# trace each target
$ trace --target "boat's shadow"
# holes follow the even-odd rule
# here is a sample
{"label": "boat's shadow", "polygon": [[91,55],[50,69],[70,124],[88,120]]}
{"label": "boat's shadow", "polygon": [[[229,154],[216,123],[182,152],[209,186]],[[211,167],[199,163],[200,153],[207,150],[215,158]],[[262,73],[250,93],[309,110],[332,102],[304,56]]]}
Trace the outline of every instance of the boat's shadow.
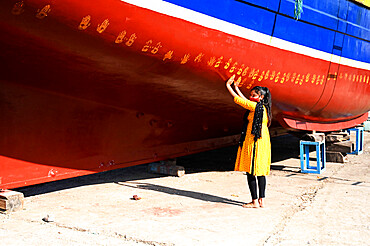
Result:
{"label": "boat's shadow", "polygon": [[55,181],[23,187],[12,189],[23,193],[25,197],[48,193],[52,192],[59,191],[82,186],[98,184],[109,183],[144,180],[148,179],[161,177],[162,175],[147,172],[147,165],[138,165],[140,166],[135,166],[107,171],[89,175],[82,176],[61,180]]}
{"label": "boat's shadow", "polygon": [[[31,186],[14,189],[23,193],[26,197],[58,191],[82,186],[106,183],[121,183],[131,181],[137,181],[160,177],[163,175],[150,173],[147,170],[147,164],[137,166],[119,169],[78,177],[39,184]],[[223,148],[209,151],[182,157],[177,158],[177,165],[184,166],[187,174],[203,172],[226,171],[233,171],[237,149],[237,146]],[[289,135],[278,137],[272,139],[272,161],[271,170],[281,170],[293,172],[299,172],[287,166],[282,165],[281,161],[289,158],[298,158],[299,152],[299,139]],[[159,189],[164,192],[171,194],[181,194],[185,196],[189,196],[194,198],[235,204],[236,201],[229,200],[221,197],[215,197],[211,195],[189,191],[175,189],[168,187],[155,187],[144,183],[138,188],[151,189]]]}
{"label": "boat's shadow", "polygon": [[[177,164],[185,167],[186,173],[192,173],[212,171],[233,171],[234,169],[235,162],[238,145],[214,150],[191,155],[177,158]],[[295,170],[299,165],[299,138],[296,137],[289,134],[285,134],[287,135],[271,138],[271,153],[272,157],[271,170]],[[288,166],[281,161],[292,159],[297,160],[296,166]]]}

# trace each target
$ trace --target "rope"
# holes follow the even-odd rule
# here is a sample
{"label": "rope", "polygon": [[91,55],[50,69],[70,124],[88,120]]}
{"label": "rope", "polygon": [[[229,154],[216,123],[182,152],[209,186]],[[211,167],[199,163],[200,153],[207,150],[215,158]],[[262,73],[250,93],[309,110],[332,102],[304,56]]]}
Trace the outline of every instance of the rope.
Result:
{"label": "rope", "polygon": [[301,14],[303,13],[303,0],[295,0],[294,18],[297,20],[301,18]]}

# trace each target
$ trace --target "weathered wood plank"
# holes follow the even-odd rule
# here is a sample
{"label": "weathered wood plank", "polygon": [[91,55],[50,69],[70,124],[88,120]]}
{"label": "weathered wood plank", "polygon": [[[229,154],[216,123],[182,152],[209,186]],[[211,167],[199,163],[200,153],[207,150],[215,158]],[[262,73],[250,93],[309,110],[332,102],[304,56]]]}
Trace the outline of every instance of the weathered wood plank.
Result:
{"label": "weathered wood plank", "polygon": [[331,145],[327,145],[326,149],[330,151],[333,151],[345,153],[349,153],[353,152],[354,148],[354,143],[351,141],[346,141],[342,142],[332,143]]}
{"label": "weathered wood plank", "polygon": [[184,167],[176,165],[176,160],[170,160],[166,161],[162,161],[157,163],[152,163],[148,165],[148,172],[153,173],[163,174],[168,175],[174,176],[181,177],[185,175],[185,171]]}
{"label": "weathered wood plank", "polygon": [[6,212],[11,212],[23,209],[24,201],[24,197],[23,193],[18,192],[9,190],[4,190],[0,191],[0,210],[2,210]]}
{"label": "weathered wood plank", "polygon": [[330,151],[326,151],[326,161],[329,162],[344,163],[348,161],[348,160],[347,156],[343,154],[340,152]]}
{"label": "weathered wood plank", "polygon": [[345,133],[334,133],[326,135],[326,142],[328,143],[345,141],[350,140],[350,136],[347,132]]}
{"label": "weathered wood plank", "polygon": [[325,140],[325,134],[323,133],[309,133],[311,134],[306,134],[301,138],[304,140],[310,141],[321,142]]}

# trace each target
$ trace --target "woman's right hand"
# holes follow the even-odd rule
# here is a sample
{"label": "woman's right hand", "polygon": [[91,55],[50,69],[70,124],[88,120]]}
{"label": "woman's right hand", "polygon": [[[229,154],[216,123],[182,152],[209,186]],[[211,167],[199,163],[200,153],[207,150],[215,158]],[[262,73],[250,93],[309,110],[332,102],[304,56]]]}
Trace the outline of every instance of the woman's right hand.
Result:
{"label": "woman's right hand", "polygon": [[240,81],[241,81],[240,76],[239,78],[234,84],[235,87],[239,87]]}
{"label": "woman's right hand", "polygon": [[231,76],[227,82],[227,85],[232,85],[233,81],[234,83],[235,74],[232,76]]}

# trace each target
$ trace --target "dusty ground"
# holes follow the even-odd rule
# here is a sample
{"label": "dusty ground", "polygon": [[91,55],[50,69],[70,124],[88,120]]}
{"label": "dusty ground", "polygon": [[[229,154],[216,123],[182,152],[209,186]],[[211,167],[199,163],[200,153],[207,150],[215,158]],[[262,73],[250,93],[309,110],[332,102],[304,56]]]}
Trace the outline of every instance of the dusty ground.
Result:
{"label": "dusty ground", "polygon": [[[326,171],[321,175],[300,173],[298,154],[298,143],[296,138],[289,136],[281,137],[273,140],[273,162],[271,174],[268,178],[267,195],[267,209],[245,209],[240,206],[250,200],[245,174],[232,171],[236,147],[225,148],[178,159],[178,165],[185,166],[187,174],[182,178],[170,177],[147,173],[145,165],[18,189],[25,194],[25,210],[7,214],[0,214],[0,237],[1,245],[242,245],[370,245],[370,206],[369,200],[370,182],[368,174],[370,162],[370,133],[365,133],[365,152],[358,156],[349,155],[349,162],[345,164],[329,163]],[[54,222],[47,223],[42,220],[48,213],[54,217]],[[137,201],[129,199],[135,194],[143,198]]]}

